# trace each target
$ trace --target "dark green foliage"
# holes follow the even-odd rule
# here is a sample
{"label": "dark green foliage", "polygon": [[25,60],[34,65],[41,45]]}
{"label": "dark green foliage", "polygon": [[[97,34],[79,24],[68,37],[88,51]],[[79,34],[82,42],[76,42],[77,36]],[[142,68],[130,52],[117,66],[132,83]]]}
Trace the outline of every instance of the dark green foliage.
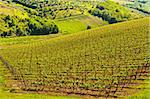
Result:
{"label": "dark green foliage", "polygon": [[[55,34],[59,32],[58,28],[55,24],[55,23],[50,20],[48,20],[36,17],[35,18],[27,19],[21,19],[17,17],[13,16],[6,15],[8,16],[2,15],[4,16],[1,16],[3,21],[5,25],[5,27],[1,28],[0,31],[0,35],[4,37],[9,36],[18,36],[33,35],[41,35],[52,34],[56,33]],[[2,29],[5,28],[7,29]]]}
{"label": "dark green foliage", "polygon": [[30,8],[35,9],[36,9],[38,5],[37,2],[32,2],[29,0],[12,0],[12,1],[23,5]]}
{"label": "dark green foliage", "polygon": [[28,25],[30,30],[30,34],[33,35],[43,35],[50,34],[54,34],[59,32],[58,29],[58,28],[53,22],[49,21],[42,21],[42,19],[38,19],[38,21],[37,21],[34,19],[30,19]]}

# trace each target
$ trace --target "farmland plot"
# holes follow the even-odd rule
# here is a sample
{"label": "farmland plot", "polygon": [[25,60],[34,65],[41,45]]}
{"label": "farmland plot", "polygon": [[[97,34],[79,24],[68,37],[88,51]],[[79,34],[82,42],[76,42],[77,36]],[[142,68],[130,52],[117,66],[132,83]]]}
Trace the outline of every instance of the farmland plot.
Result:
{"label": "farmland plot", "polygon": [[91,30],[69,35],[59,37],[48,40],[28,43],[23,45],[19,45],[9,48],[0,50],[1,59],[4,64],[10,71],[14,77],[15,80],[18,80],[18,85],[22,90],[27,91],[31,91],[40,92],[38,91],[72,94],[84,95],[88,95],[96,97],[118,97],[124,94],[124,89],[130,88],[127,86],[133,85],[135,80],[147,79],[149,72],[150,63],[149,60],[149,43],[148,39],[149,31],[149,18],[142,18],[144,19],[135,20],[106,26]]}

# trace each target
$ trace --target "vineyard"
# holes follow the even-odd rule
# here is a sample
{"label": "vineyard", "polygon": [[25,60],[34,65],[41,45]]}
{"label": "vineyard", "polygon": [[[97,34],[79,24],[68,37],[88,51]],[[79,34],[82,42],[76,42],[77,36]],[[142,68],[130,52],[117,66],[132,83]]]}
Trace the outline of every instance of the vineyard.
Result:
{"label": "vineyard", "polygon": [[28,42],[24,44],[19,44],[12,46],[9,48],[5,48],[0,49],[0,59],[4,65],[12,74],[14,78],[18,83],[18,87],[24,91],[43,92],[50,92],[81,95],[97,97],[109,97],[116,98],[124,95],[129,90],[133,90],[132,87],[141,83],[144,79],[148,79],[150,72],[149,51],[149,47],[150,43],[148,39],[149,31],[149,18],[144,18],[105,26],[99,28],[68,35],[58,37],[39,41]]}

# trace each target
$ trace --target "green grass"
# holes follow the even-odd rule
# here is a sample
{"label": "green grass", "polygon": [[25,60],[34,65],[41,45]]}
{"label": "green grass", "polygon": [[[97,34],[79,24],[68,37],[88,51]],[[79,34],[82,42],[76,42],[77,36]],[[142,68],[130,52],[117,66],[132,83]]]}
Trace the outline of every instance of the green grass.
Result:
{"label": "green grass", "polygon": [[137,88],[141,88],[142,89],[138,92],[134,94],[127,97],[125,98],[128,99],[150,99],[150,89],[149,91],[150,87],[150,80],[149,82],[150,79],[147,80],[143,82],[145,83],[139,86],[137,86]]}
{"label": "green grass", "polygon": [[60,33],[64,34],[68,34],[77,32],[85,30],[87,30],[87,27],[88,25],[92,27],[90,28],[93,28],[101,26],[108,24],[108,23],[104,21],[99,18],[89,15],[76,15],[78,16],[73,16],[68,18],[67,16],[67,18],[57,19],[55,21],[60,31]]}

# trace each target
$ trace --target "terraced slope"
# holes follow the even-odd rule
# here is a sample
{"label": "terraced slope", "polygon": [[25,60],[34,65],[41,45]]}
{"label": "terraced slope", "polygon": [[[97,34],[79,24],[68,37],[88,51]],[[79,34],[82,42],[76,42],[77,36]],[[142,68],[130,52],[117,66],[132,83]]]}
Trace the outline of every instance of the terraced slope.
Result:
{"label": "terraced slope", "polygon": [[18,87],[25,91],[31,91],[40,92],[38,91],[47,92],[51,92],[71,94],[86,95],[97,97],[118,97],[126,95],[129,91],[131,95],[132,91],[134,91],[130,86],[138,85],[140,80],[148,79],[150,71],[149,70],[150,65],[149,58],[149,43],[148,39],[149,29],[149,18],[142,18],[144,19],[135,20],[106,26],[92,30],[86,31],[79,33],[59,37],[48,40],[36,42],[29,43],[22,45],[17,45],[13,47],[5,49],[1,49],[0,52],[1,60],[4,64],[10,71],[14,77],[14,79],[18,81]]}

